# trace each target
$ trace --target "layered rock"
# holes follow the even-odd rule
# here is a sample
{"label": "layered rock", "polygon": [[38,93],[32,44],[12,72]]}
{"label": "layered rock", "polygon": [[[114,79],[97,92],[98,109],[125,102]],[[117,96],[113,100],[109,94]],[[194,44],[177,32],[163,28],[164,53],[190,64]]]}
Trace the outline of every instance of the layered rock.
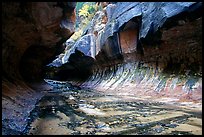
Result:
{"label": "layered rock", "polygon": [[[14,133],[19,134],[24,131],[28,121],[28,117],[31,110],[33,109],[36,102],[42,95],[41,91],[45,89],[45,86],[41,87],[37,84],[38,88],[34,91],[32,87],[25,82],[36,82],[43,78],[43,74],[44,72],[43,67],[50,61],[58,54],[63,51],[64,47],[63,48],[62,43],[72,35],[74,31],[74,26],[75,16],[74,12],[75,4],[56,2],[7,2],[3,2],[2,5],[2,65],[3,74],[2,85],[2,122],[3,130],[2,134],[12,134]],[[64,23],[64,20],[69,21]]]}
{"label": "layered rock", "polygon": [[[63,62],[69,61],[70,54],[74,54],[74,49],[81,46],[81,52],[95,59],[93,66],[92,74],[88,80],[82,82],[81,80],[73,82],[84,87],[94,88],[101,91],[120,92],[126,93],[131,92],[137,95],[168,96],[173,96],[181,100],[184,99],[194,101],[201,101],[202,97],[202,69],[202,40],[201,38],[202,34],[201,30],[202,26],[202,16],[200,13],[202,3],[191,2],[187,3],[170,3],[166,2],[156,3],[147,3],[143,2],[133,3],[131,2],[119,3],[114,4],[110,4],[101,11],[98,11],[88,27],[84,31],[82,38],[77,41],[69,50],[65,51],[66,55],[62,55],[61,62],[63,67]],[[81,40],[85,37],[93,36],[94,33],[95,37],[95,44],[81,44]],[[87,45],[84,49],[82,45]],[[84,70],[82,66],[80,70]]]}

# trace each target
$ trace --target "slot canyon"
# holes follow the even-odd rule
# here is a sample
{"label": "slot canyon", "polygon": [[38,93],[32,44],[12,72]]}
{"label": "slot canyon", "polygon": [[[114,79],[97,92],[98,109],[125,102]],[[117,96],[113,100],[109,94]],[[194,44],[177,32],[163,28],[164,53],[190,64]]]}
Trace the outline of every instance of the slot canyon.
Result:
{"label": "slot canyon", "polygon": [[118,135],[202,135],[202,9],[202,2],[2,2],[2,127],[2,135]]}

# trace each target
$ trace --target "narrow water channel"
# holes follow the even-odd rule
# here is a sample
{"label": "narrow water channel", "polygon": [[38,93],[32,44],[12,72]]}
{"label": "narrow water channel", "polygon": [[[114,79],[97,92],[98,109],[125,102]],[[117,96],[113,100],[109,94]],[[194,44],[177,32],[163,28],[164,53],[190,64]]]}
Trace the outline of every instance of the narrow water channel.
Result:
{"label": "narrow water channel", "polygon": [[143,99],[132,96],[125,95],[111,95],[106,93],[88,89],[68,89],[58,88],[50,91],[46,91],[46,95],[36,104],[36,108],[31,112],[29,124],[25,134],[32,135],[84,135],[88,134],[95,135],[164,135],[168,134],[173,135],[202,135],[202,111],[194,111],[197,109],[190,108],[183,103],[175,103],[171,104]]}

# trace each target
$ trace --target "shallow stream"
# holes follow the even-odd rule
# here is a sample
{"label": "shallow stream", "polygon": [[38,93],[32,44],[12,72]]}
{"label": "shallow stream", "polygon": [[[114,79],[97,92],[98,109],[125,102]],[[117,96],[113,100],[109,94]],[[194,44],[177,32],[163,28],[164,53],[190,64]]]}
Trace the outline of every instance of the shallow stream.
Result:
{"label": "shallow stream", "polygon": [[45,96],[36,104],[36,108],[31,113],[29,125],[25,134],[34,135],[84,135],[88,134],[95,135],[168,135],[202,135],[202,111],[195,111],[195,109],[190,109],[179,103],[170,104],[162,102],[158,102],[126,95],[112,95],[102,92],[85,89],[64,90],[60,91],[59,88],[56,92],[52,91],[47,92]]}

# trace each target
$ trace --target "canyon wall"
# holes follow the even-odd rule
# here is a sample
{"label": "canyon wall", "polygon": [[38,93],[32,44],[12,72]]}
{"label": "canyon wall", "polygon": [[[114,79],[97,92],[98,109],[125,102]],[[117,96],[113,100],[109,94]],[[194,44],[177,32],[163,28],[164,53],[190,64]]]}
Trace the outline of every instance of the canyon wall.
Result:
{"label": "canyon wall", "polygon": [[[115,4],[109,4],[101,11],[97,12],[88,26],[83,32],[83,36],[74,43],[72,39],[68,39],[66,43],[67,47],[63,54],[49,65],[59,67],[72,66],[72,69],[67,67],[66,71],[63,71],[63,75],[67,75],[67,80],[69,80],[73,83],[85,88],[89,88],[112,93],[125,94],[132,94],[137,96],[141,95],[142,96],[147,95],[153,98],[164,97],[174,97],[180,101],[196,101],[200,102],[202,98],[202,26],[201,3],[196,3],[192,2],[188,3],[170,3],[166,2],[156,3],[145,3],[119,2]],[[83,56],[90,57],[94,59],[91,65],[89,78],[85,80],[70,80],[69,77],[73,69],[76,69],[80,71],[85,69],[84,65],[78,63],[77,67],[70,62],[70,58],[75,55],[76,59],[71,61],[77,63],[82,58],[75,53],[80,51]],[[62,70],[58,69],[55,75],[59,75]],[[171,7],[171,11],[170,13],[169,7]]]}
{"label": "canyon wall", "polygon": [[71,36],[74,32],[75,12],[74,14],[75,3],[49,2],[3,2],[2,5],[2,69],[3,72],[2,77],[2,134],[13,134],[11,133],[19,134],[24,130],[27,124],[30,112],[35,106],[35,104],[43,94],[41,91],[45,88],[45,86],[37,85],[38,89],[33,89],[33,86],[29,85],[28,82],[39,82],[43,77],[44,71],[43,67],[48,63],[54,59],[57,54],[61,53],[64,49],[63,42]]}
{"label": "canyon wall", "polygon": [[[143,45],[143,54],[134,52],[131,53],[131,50],[134,47],[127,47],[131,45],[129,44],[126,47],[126,44],[122,45],[122,50],[130,52],[128,53],[123,53],[123,61],[119,60],[117,61],[108,59],[104,59],[98,63],[94,70],[93,75],[86,81],[82,85],[80,81],[78,84],[83,87],[94,88],[98,90],[103,91],[121,94],[126,94],[130,93],[136,96],[143,96],[145,95],[152,96],[152,98],[163,97],[175,97],[176,99],[180,99],[180,101],[196,101],[201,102],[202,100],[202,32],[201,30],[202,18],[199,19],[191,22],[186,22],[185,25],[179,25],[167,30],[163,30],[161,40],[162,40],[161,44],[157,45]],[[132,41],[130,36],[126,39],[122,39],[121,42],[126,41],[126,43],[134,43],[135,37]],[[126,37],[133,32],[131,29],[129,34],[128,31]]]}

